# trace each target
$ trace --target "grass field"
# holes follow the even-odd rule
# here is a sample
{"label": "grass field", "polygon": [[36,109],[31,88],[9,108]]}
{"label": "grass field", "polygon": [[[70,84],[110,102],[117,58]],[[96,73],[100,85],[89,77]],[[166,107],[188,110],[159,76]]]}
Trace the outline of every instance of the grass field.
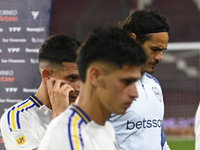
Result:
{"label": "grass field", "polygon": [[167,138],[167,141],[169,146],[171,150],[194,150],[195,148],[195,142],[194,138],[188,138],[190,139],[186,138],[183,138],[177,137],[175,138]]}

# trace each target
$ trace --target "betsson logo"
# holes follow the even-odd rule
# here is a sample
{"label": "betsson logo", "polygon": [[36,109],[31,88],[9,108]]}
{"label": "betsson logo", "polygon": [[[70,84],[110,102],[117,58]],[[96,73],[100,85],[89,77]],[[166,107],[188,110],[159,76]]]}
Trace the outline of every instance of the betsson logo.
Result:
{"label": "betsson logo", "polygon": [[159,127],[159,129],[162,125],[162,120],[158,119],[157,121],[156,119],[150,120],[146,120],[144,117],[143,121],[138,121],[135,123],[136,122],[132,122],[128,120],[127,121],[126,126],[126,130],[132,130],[136,128],[136,129],[145,128],[150,128],[155,127],[153,128]]}

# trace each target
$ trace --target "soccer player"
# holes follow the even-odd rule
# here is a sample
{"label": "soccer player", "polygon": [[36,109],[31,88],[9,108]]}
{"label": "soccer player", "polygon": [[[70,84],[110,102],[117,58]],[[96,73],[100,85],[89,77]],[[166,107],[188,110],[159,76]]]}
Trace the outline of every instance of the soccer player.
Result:
{"label": "soccer player", "polygon": [[94,29],[84,43],[83,43],[78,51],[77,62],[80,77],[83,83],[81,88],[79,100],[51,122],[39,147],[39,150],[84,150],[117,150],[117,145],[114,130],[111,123],[107,121],[111,114],[112,113],[123,114],[132,102],[138,95],[135,83],[141,76],[142,67],[146,62],[146,56],[142,48],[131,39],[129,34],[123,30],[116,27],[106,26],[108,27],[101,27]]}
{"label": "soccer player", "polygon": [[168,150],[170,149],[166,141],[165,135],[163,131],[163,127],[162,123],[164,114],[164,107],[162,90],[158,80],[151,75],[154,71],[156,66],[163,58],[163,51],[167,49],[169,37],[168,33],[169,29],[169,25],[167,19],[162,14],[155,10],[139,10],[132,13],[122,24],[122,29],[129,31],[131,36],[135,41],[141,45],[148,56],[148,62],[145,68],[145,71],[141,79],[136,82],[137,89],[139,95],[123,115],[112,114],[110,119],[115,129],[116,133],[116,137],[120,150]]}
{"label": "soccer player", "polygon": [[[1,119],[1,130],[6,149],[9,150],[32,150],[37,148],[45,132],[47,127],[53,118],[54,118],[64,111],[70,104],[75,102],[79,93],[81,83],[78,72],[76,62],[76,51],[80,44],[79,42],[72,38],[65,35],[56,35],[48,38],[41,47],[39,51],[39,69],[41,74],[42,80],[39,88],[36,94],[32,95],[28,98],[22,102],[18,103],[7,110],[3,115]],[[51,100],[51,96],[56,96],[56,92],[59,92],[61,97],[66,97],[61,101],[55,101]],[[47,88],[47,86],[51,86],[53,90],[49,91]],[[49,96],[49,92],[54,94]]]}

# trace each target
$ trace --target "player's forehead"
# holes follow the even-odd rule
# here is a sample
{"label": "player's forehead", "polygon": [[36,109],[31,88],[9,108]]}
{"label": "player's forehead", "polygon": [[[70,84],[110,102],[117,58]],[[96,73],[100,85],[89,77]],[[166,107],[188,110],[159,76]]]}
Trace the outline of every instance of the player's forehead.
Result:
{"label": "player's forehead", "polygon": [[143,66],[135,65],[123,65],[122,67],[118,68],[113,71],[113,75],[119,78],[128,78],[139,79],[141,77],[142,67]]}
{"label": "player's forehead", "polygon": [[150,39],[145,42],[144,44],[147,43],[150,45],[148,46],[155,47],[162,49],[167,49],[168,42],[169,40],[169,36],[167,32],[161,32],[159,33],[154,33],[152,34]]}

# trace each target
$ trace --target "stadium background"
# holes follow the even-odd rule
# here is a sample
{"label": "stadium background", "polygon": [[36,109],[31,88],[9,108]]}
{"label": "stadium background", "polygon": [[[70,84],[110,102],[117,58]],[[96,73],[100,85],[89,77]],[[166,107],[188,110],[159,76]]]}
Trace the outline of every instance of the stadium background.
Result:
{"label": "stadium background", "polygon": [[[0,47],[0,104],[0,116],[9,107],[18,101],[25,99],[36,91],[41,79],[37,67],[38,64],[37,55],[34,50],[40,47],[44,39],[50,35],[61,34],[66,34],[82,41],[86,38],[89,31],[95,27],[110,22],[117,25],[119,21],[123,21],[130,13],[138,9],[154,8],[165,14],[169,20],[170,26],[169,37],[170,35],[168,50],[164,52],[164,59],[157,67],[153,75],[158,79],[162,86],[164,96],[165,106],[164,127],[165,133],[168,139],[181,139],[193,142],[192,144],[184,146],[187,150],[194,150],[194,121],[195,113],[199,103],[200,95],[199,63],[200,53],[200,0],[141,0],[83,0],[41,0],[37,1],[27,0],[25,4],[19,0],[1,0],[0,5],[0,10],[8,10],[15,9],[19,12],[16,16],[20,18],[14,25],[13,22],[2,22],[0,17],[0,30],[1,34]],[[31,42],[21,43],[3,43],[3,39],[15,38],[18,37],[25,38]],[[16,59],[24,58],[27,63],[23,64],[5,63],[9,58]],[[13,32],[6,32],[7,26],[26,28],[26,32],[22,30]],[[14,77],[16,79],[12,82],[5,82],[2,77]],[[4,150],[2,137],[0,139],[0,150]],[[35,14],[35,19],[33,15],[27,16],[31,9]],[[31,33],[27,31],[27,27],[33,28]],[[25,53],[27,47],[33,53]],[[7,75],[2,72],[10,70]],[[33,31],[36,26],[38,30]],[[9,48],[19,48],[17,49],[7,49]],[[41,13],[37,14],[38,10]],[[33,42],[34,38],[36,42]],[[20,52],[18,51],[20,47]]]}

